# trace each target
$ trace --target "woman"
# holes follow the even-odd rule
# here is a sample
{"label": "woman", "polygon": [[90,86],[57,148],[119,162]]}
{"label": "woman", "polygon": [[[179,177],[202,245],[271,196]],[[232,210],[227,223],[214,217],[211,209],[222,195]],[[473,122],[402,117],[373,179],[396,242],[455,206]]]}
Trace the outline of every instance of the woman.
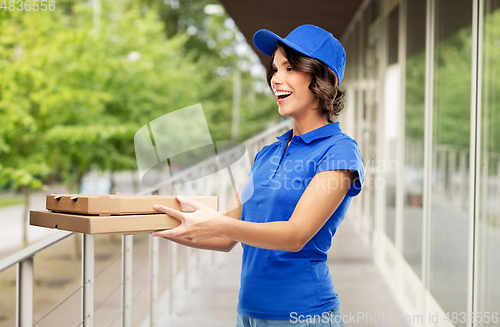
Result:
{"label": "woman", "polygon": [[268,83],[276,97],[280,115],[293,117],[293,129],[278,137],[278,141],[259,150],[247,179],[228,209],[227,217],[199,203],[179,197],[179,201],[196,209],[195,213],[184,213],[161,206],[155,206],[156,210],[166,213],[180,220],[182,225],[173,229],[152,234],[189,246],[206,249],[229,251],[240,241],[244,249],[238,310],[237,326],[343,326],[339,300],[334,288],[326,261],[332,238],[344,217],[352,197],[360,192],[363,179],[363,166],[357,143],[341,131],[338,123],[332,123],[331,118],[342,110],[344,94],[338,87],[344,75],[345,52],[341,44],[327,31],[312,25],[302,25],[291,32],[285,39],[267,30],[260,30],[253,37],[257,48],[273,58],[267,73]]}

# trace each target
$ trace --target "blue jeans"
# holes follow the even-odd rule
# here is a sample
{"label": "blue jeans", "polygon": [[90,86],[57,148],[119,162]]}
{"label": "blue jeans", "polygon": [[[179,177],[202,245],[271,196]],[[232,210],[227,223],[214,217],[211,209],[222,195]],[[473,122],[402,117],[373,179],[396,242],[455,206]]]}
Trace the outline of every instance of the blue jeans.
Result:
{"label": "blue jeans", "polygon": [[238,313],[236,327],[293,327],[297,326],[304,327],[343,327],[344,323],[342,317],[340,306],[338,307],[322,314],[323,315],[311,316],[303,316],[291,314],[289,320],[273,320],[252,318]]}

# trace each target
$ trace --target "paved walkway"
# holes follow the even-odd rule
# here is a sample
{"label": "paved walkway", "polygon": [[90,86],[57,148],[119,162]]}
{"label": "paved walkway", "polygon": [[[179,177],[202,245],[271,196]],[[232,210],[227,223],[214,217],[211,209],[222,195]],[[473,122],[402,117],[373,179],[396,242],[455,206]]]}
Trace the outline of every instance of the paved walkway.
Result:
{"label": "paved walkway", "polygon": [[[387,326],[379,321],[383,317],[387,322],[387,316],[391,316],[393,322],[390,326],[402,327],[407,325],[395,323],[401,313],[373,261],[370,251],[364,247],[362,241],[350,223],[345,220],[335,236],[330,255],[329,265],[336,289],[340,296],[342,313],[345,318],[345,326],[361,326],[366,327]],[[207,269],[195,282],[192,291],[188,293],[179,292],[176,301],[176,316],[170,316],[165,313],[160,317],[160,327],[186,326],[215,327],[235,326],[240,273],[241,255],[241,245],[226,254],[222,254],[222,265],[216,268]]]}
{"label": "paved walkway", "polygon": [[[336,290],[340,296],[342,313],[345,318],[345,326],[378,327],[395,326],[399,327],[408,326],[404,323],[397,323],[398,317],[403,314],[399,309],[394,299],[373,260],[373,256],[370,250],[364,246],[363,242],[350,222],[346,220],[341,225],[337,233],[334,237],[332,247],[329,253],[330,258],[328,262]],[[387,322],[390,318],[393,323],[387,324],[381,323],[382,319]]]}

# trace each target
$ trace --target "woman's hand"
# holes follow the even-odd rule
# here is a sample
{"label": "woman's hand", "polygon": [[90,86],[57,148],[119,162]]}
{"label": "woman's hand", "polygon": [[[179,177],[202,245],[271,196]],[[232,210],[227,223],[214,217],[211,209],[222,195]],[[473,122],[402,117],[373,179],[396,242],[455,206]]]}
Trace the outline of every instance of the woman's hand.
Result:
{"label": "woman's hand", "polygon": [[152,236],[158,236],[170,239],[183,238],[195,242],[215,237],[220,237],[220,230],[225,220],[229,218],[199,202],[191,199],[177,196],[177,200],[182,204],[188,205],[196,211],[191,213],[186,213],[161,205],[154,205],[154,209],[160,212],[166,213],[170,216],[180,220],[181,224],[177,227],[170,230],[160,231],[152,233]]}

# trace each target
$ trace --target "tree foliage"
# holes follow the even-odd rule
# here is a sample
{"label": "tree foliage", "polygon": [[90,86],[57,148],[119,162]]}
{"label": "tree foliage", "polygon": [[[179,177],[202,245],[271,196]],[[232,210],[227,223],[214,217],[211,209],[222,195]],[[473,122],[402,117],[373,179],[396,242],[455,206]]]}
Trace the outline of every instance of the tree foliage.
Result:
{"label": "tree foliage", "polygon": [[24,187],[38,188],[51,176],[69,184],[78,185],[84,173],[93,168],[116,171],[136,169],[133,139],[135,132],[146,123],[171,111],[201,102],[214,140],[228,140],[231,136],[232,78],[231,71],[239,65],[243,66],[243,94],[242,109],[241,140],[264,128],[270,118],[277,116],[270,96],[254,89],[255,83],[262,83],[264,76],[253,77],[248,66],[257,62],[249,53],[237,53],[234,47],[241,43],[241,34],[225,15],[208,15],[202,11],[209,1],[181,1],[176,8],[163,2],[147,1],[101,2],[99,20],[94,20],[93,6],[85,1],[71,0],[59,3],[61,9],[50,12],[0,12],[0,184],[18,188]]}

